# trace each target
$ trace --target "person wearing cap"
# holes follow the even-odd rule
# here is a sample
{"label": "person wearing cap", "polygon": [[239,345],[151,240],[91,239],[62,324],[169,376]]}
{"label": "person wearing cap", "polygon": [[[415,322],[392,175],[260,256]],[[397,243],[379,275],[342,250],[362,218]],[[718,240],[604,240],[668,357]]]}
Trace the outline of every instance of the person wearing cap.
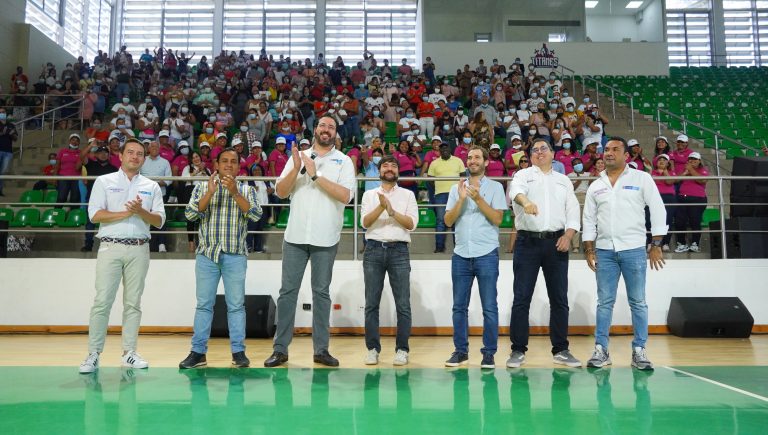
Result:
{"label": "person wearing cap", "polygon": [[204,141],[199,143],[199,148],[201,157],[205,165],[209,171],[213,171],[213,161],[211,157],[211,145],[207,142]]}
{"label": "person wearing cap", "polygon": [[214,123],[208,122],[204,122],[202,128],[202,133],[198,136],[197,143],[200,144],[204,142],[208,143],[209,145],[215,142],[217,132],[215,131],[215,127]]}
{"label": "person wearing cap", "polygon": [[[119,169],[112,165],[109,160],[109,149],[103,146],[96,149],[94,160],[90,160],[83,166],[84,170],[84,176],[99,176],[115,172]],[[85,238],[84,245],[81,249],[81,252],[91,252],[93,248],[94,233],[92,231],[96,228],[94,223],[89,218],[85,226]],[[86,181],[86,203],[90,200],[91,193],[93,189],[94,181]]]}
{"label": "person wearing cap", "polygon": [[636,169],[647,172],[650,172],[652,168],[652,164],[643,154],[642,148],[639,143],[636,139],[629,139],[628,143],[630,154],[628,158],[627,163],[631,163],[633,162],[637,165]]}
{"label": "person wearing cap", "polygon": [[216,134],[216,138],[211,150],[211,158],[216,161],[218,154],[224,150],[227,146],[227,136],[225,132],[221,132]]}
{"label": "person wearing cap", "polygon": [[180,369],[189,369],[206,365],[209,338],[213,319],[213,310],[219,283],[223,280],[232,363],[235,368],[249,367],[250,362],[245,353],[245,336],[246,316],[244,307],[248,249],[247,240],[248,221],[258,221],[263,212],[253,187],[236,179],[240,168],[240,156],[233,148],[225,148],[216,158],[216,170],[207,181],[195,186],[184,214],[188,221],[200,221],[199,243],[196,249],[195,267],[196,287],[196,304],[190,354],[178,364]]}
{"label": "person wearing cap", "polygon": [[574,192],[573,185],[569,178],[553,170],[554,151],[550,143],[543,139],[536,139],[531,148],[530,158],[535,166],[517,171],[508,190],[514,213],[517,236],[514,249],[513,268],[514,274],[513,291],[514,295],[510,323],[511,354],[506,367],[516,368],[524,364],[528,347],[530,306],[539,271],[543,270],[550,306],[550,337],[552,348],[553,362],[571,367],[580,367],[582,363],[569,352],[568,331],[569,306],[568,301],[568,265],[571,240],[580,227],[579,205]]}
{"label": "person wearing cap", "polygon": [[684,134],[679,134],[676,139],[676,149],[673,151],[668,153],[674,165],[675,170],[680,173],[684,172],[688,164],[689,155],[694,151],[689,148],[689,140],[688,136]]}
{"label": "person wearing cap", "polygon": [[119,285],[123,282],[122,345],[123,353],[120,366],[137,369],[147,368],[149,363],[136,352],[141,315],[141,298],[149,265],[149,253],[150,225],[159,228],[166,220],[161,190],[157,183],[141,175],[139,171],[144,162],[145,152],[143,145],[134,139],[128,139],[121,149],[122,160],[120,169],[116,172],[100,176],[94,181],[88,205],[88,214],[91,221],[100,225],[97,237],[101,240],[97,257],[95,284],[96,294],[90,312],[88,350],[89,354],[78,369],[80,373],[92,373],[98,370],[100,357],[105,343],[110,313]]}
{"label": "person wearing cap", "polygon": [[[604,367],[612,363],[609,352],[609,333],[620,275],[624,278],[632,320],[633,332],[631,365],[640,370],[653,370],[653,366],[647,356],[646,347],[648,336],[648,310],[645,297],[647,261],[651,269],[660,270],[665,264],[661,245],[663,236],[668,232],[664,204],[651,176],[647,172],[629,169],[626,162],[629,151],[627,142],[621,138],[613,137],[606,143],[604,156],[606,168],[588,188],[583,216],[584,229],[582,236],[587,264],[592,271],[596,272],[597,296],[595,347],[592,355],[587,363],[588,367]],[[651,231],[654,246],[646,253],[646,207],[650,209]]]}
{"label": "person wearing cap", "polygon": [[574,170],[572,162],[574,158],[579,158],[581,157],[578,151],[574,149],[571,135],[566,132],[561,135],[561,150],[555,153],[555,160],[561,163],[564,167],[565,175],[571,174]]}
{"label": "person wearing cap", "polygon": [[169,162],[169,165],[175,157],[176,153],[170,140],[170,134],[168,130],[161,130],[158,136],[159,150],[160,156]]}
{"label": "person wearing cap", "polygon": [[[162,150],[158,142],[152,141],[146,148],[147,155],[140,169],[141,176],[150,177],[169,177],[173,175],[170,162],[161,155]],[[167,235],[162,233],[167,229],[165,221],[160,229],[161,233],[155,235],[150,242],[150,250],[154,252],[167,252]],[[169,180],[155,180],[159,186],[165,202],[169,201],[171,191],[168,187],[173,183]]]}
{"label": "person wearing cap", "polygon": [[497,283],[499,272],[499,226],[507,206],[503,187],[500,182],[487,178],[487,170],[489,163],[489,154],[483,147],[473,146],[469,151],[467,163],[469,177],[461,179],[451,187],[445,215],[446,225],[456,225],[456,242],[452,258],[451,270],[453,293],[452,315],[454,351],[445,363],[446,367],[454,367],[466,364],[468,360],[469,347],[468,328],[468,310],[473,282],[477,280],[483,315],[483,340],[481,368],[487,369],[496,367],[494,357],[497,350],[498,333]]}
{"label": "person wearing cap", "polygon": [[[707,168],[702,164],[700,152],[690,152],[685,165],[675,167],[680,168],[676,175],[683,177],[680,183],[677,201],[680,206],[676,207],[675,224],[675,230],[678,231],[676,253],[692,252],[696,253],[700,252],[701,226],[701,219],[707,204],[706,186],[707,180],[694,180],[689,177],[710,176]],[[688,229],[692,231],[690,235],[682,233]],[[686,241],[690,237],[690,244]]]}
{"label": "person wearing cap", "polygon": [[583,149],[581,158],[585,168],[585,171],[591,171],[597,160],[603,156],[598,152],[598,145],[599,141],[595,138],[587,138],[583,143]]}
{"label": "person wearing cap", "polygon": [[[570,163],[573,171],[566,175],[572,180],[575,194],[579,204],[583,205],[585,201],[586,195],[590,182],[589,180],[581,179],[583,178],[592,177],[591,173],[584,170],[584,166],[581,157],[574,157]],[[578,253],[581,245],[580,233],[576,232],[571,240],[572,253]]]}
{"label": "person wearing cap", "polygon": [[[195,151],[191,151],[189,158],[189,164],[182,169],[180,177],[210,177],[211,172],[203,160],[201,154]],[[195,187],[203,182],[201,181],[188,181],[184,182],[179,182],[183,185],[178,189],[179,195],[179,204],[188,204],[191,198]],[[197,235],[199,228],[199,221],[191,221],[186,219],[186,226],[189,252],[194,253],[196,249]]]}
{"label": "person wearing cap", "polygon": [[363,259],[363,267],[365,290],[365,343],[368,353],[364,361],[366,365],[378,364],[381,351],[379,328],[379,310],[384,284],[384,276],[388,274],[397,313],[397,329],[393,365],[400,366],[408,364],[409,340],[411,329],[410,284],[410,261],[408,245],[411,241],[410,232],[416,229],[418,221],[418,206],[413,192],[398,186],[399,168],[399,160],[392,156],[380,157],[381,150],[376,150],[376,155],[380,159],[376,164],[381,186],[365,191],[361,203],[362,226],[365,230],[365,247]]}
{"label": "person wearing cap", "polygon": [[485,174],[489,177],[502,177],[506,174],[506,170],[505,163],[501,156],[501,149],[500,145],[493,143],[490,147],[489,157],[487,166],[485,170]]}
{"label": "person wearing cap", "polygon": [[255,141],[250,145],[250,149],[248,157],[246,159],[246,167],[250,169],[255,163],[262,167],[262,173],[267,175],[268,168],[267,157],[263,150],[262,145],[260,141]]}
{"label": "person wearing cap", "polygon": [[283,244],[282,281],[277,307],[277,326],[272,355],[263,363],[267,367],[274,367],[288,362],[288,347],[292,341],[297,299],[307,262],[312,262],[313,324],[313,337],[314,361],[325,366],[338,366],[339,362],[329,354],[330,289],[333,267],[340,239],[345,205],[352,199],[357,183],[351,159],[333,147],[337,128],[335,120],[328,115],[318,119],[311,150],[293,152],[276,183],[276,195],[281,198],[291,198],[289,216]]}
{"label": "person wearing cap", "polygon": [[671,150],[668,140],[665,136],[658,136],[655,141],[654,153],[654,157],[652,162],[655,168],[658,157],[662,154],[666,154],[669,160],[670,166],[670,170],[674,172],[674,167],[673,162],[669,159],[669,155]]}
{"label": "person wearing cap", "polygon": [[189,157],[191,150],[191,148],[187,141],[181,139],[177,144],[176,154],[173,159],[170,163],[172,175],[175,176],[179,176],[185,167],[189,165]]}
{"label": "person wearing cap", "polygon": [[[445,204],[447,204],[451,188],[455,183],[451,180],[447,181],[434,181],[435,189],[435,194],[433,204],[435,204],[434,211],[436,216],[435,239],[435,248],[434,253],[441,253],[445,252],[445,246],[446,234],[440,234],[448,229],[444,220],[445,212]],[[430,165],[428,171],[428,177],[458,177],[464,174],[466,168],[462,160],[458,157],[451,155],[450,144],[443,143],[439,145],[440,158],[433,161]]]}
{"label": "person wearing cap", "polygon": [[[677,202],[677,197],[675,189],[675,180],[670,179],[664,180],[658,179],[655,177],[669,177],[675,175],[674,169],[671,166],[669,154],[659,154],[654,160],[655,166],[651,173],[666,209],[666,223],[669,228],[672,228],[676,210],[674,206]],[[662,240],[662,251],[667,253],[670,249],[671,234],[667,233]]]}
{"label": "person wearing cap", "polygon": [[[59,150],[56,158],[55,175],[64,176],[80,176],[83,162],[80,151],[80,136],[74,133],[69,136],[68,146]],[[77,180],[59,180],[57,183],[57,203],[79,203],[81,198]],[[72,209],[79,208],[79,206],[72,205]]]}
{"label": "person wearing cap", "polygon": [[311,143],[308,139],[304,138],[306,139],[301,139],[301,141],[299,143],[299,150],[302,151],[309,149],[311,147]]}

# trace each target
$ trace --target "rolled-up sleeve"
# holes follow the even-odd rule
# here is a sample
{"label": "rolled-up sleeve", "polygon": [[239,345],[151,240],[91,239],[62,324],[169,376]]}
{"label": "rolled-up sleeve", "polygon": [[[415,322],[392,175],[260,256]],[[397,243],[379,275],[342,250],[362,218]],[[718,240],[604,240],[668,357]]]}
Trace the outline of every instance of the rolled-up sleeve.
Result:
{"label": "rolled-up sleeve", "polygon": [[361,202],[361,224],[363,228],[368,229],[363,223],[365,216],[370,213],[370,211],[374,208],[373,202],[373,198],[377,196],[375,190],[369,190],[364,192]]}
{"label": "rolled-up sleeve", "polygon": [[410,217],[413,223],[413,228],[407,231],[413,231],[417,228],[419,218],[418,211],[418,205],[416,201],[415,195],[409,191],[409,197],[405,213],[409,217]]}
{"label": "rolled-up sleeve", "polygon": [[597,181],[591,184],[586,194],[583,215],[582,219],[583,225],[582,233],[581,237],[582,241],[595,241],[597,237],[597,205],[594,194],[595,189],[593,187],[597,185]]}
{"label": "rolled-up sleeve", "polygon": [[247,213],[246,212],[246,217],[248,220],[256,222],[261,218],[263,212],[260,204],[257,198],[256,191],[253,186],[245,185],[246,195],[245,195],[248,199],[249,205],[249,209]]}
{"label": "rolled-up sleeve", "polygon": [[103,182],[101,178],[97,178],[94,182],[92,189],[91,195],[88,204],[88,211],[89,219],[92,220],[94,216],[98,211],[107,209],[107,203],[105,190]]}
{"label": "rolled-up sleeve", "polygon": [[527,195],[528,191],[527,180],[527,175],[528,171],[521,171],[516,173],[513,177],[509,191],[509,198],[511,203],[513,203],[516,196],[520,194]]}
{"label": "rolled-up sleeve", "polygon": [[580,207],[574,192],[573,185],[569,182],[567,185],[569,190],[566,195],[566,206],[565,210],[566,214],[566,229],[573,229],[577,232],[581,230]]}
{"label": "rolled-up sleeve", "polygon": [[153,182],[153,203],[150,212],[161,215],[161,224],[156,228],[161,228],[164,224],[166,220],[165,205],[164,207],[163,196],[162,191],[158,183]]}
{"label": "rolled-up sleeve", "polygon": [[185,218],[189,221],[195,221],[199,220],[203,217],[203,213],[199,212],[199,204],[204,187],[204,185],[207,190],[207,182],[203,182],[195,186],[191,195],[190,201],[185,210]]}
{"label": "rolled-up sleeve", "polygon": [[349,190],[348,202],[352,200],[354,196],[356,190],[357,184],[357,179],[355,175],[355,169],[351,159],[349,158],[345,158],[343,163],[341,173],[340,172],[339,184]]}
{"label": "rolled-up sleeve", "polygon": [[663,236],[667,234],[669,229],[666,223],[667,216],[665,207],[657,186],[650,175],[644,173],[642,190],[643,188],[645,202],[648,207],[650,212],[651,228],[651,232],[652,236]]}

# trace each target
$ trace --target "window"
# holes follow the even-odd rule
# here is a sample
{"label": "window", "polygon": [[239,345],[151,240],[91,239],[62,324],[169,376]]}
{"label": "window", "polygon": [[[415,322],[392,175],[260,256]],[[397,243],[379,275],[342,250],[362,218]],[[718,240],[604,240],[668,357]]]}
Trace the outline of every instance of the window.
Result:
{"label": "window", "polygon": [[109,51],[112,5],[113,0],[28,0],[26,6],[26,16],[25,21],[35,27],[67,51],[74,56],[84,56],[89,63],[99,48]]}
{"label": "window", "polygon": [[84,35],[83,30],[84,0],[67,0],[65,5],[64,16],[63,48],[74,55],[78,56],[83,54],[84,50]]}
{"label": "window", "polygon": [[353,65],[360,60],[365,49],[365,1],[334,0],[326,0],[326,24],[325,51],[324,55],[330,66],[337,56],[341,56],[347,65]]}
{"label": "window", "polygon": [[491,42],[492,38],[492,34],[490,33],[475,33],[475,42],[483,42],[481,43]]}
{"label": "window", "polygon": [[726,64],[729,66],[748,66],[755,65],[756,61],[756,51],[757,45],[755,40],[756,32],[754,11],[748,10],[729,11],[724,11],[724,25],[726,57]]}
{"label": "window", "polygon": [[670,66],[712,66],[712,48],[710,27],[710,12],[705,12],[668,11],[666,15],[667,21],[668,47]]}
{"label": "window", "polygon": [[[54,14],[52,10],[43,8],[39,5],[30,1],[26,4],[25,22],[35,27],[53,41],[59,42],[62,29],[58,21],[59,17],[59,11],[57,7]],[[42,4],[42,0],[38,2]]]}
{"label": "window", "polygon": [[257,55],[264,46],[263,32],[264,30],[264,17],[263,2],[250,0],[227,0],[224,5],[223,20],[223,49],[228,52],[233,51],[245,50],[247,53]]}
{"label": "window", "polygon": [[123,20],[121,30],[120,45],[126,46],[126,50],[133,55],[136,60],[143,53],[145,48],[149,48],[150,51],[160,47],[162,38],[162,25],[163,3],[158,0],[123,0],[124,9],[123,12]]}
{"label": "window", "polygon": [[89,0],[89,4],[87,10],[87,26],[85,60],[91,63],[98,52],[98,50],[102,50],[108,53],[110,49],[109,45],[110,39],[111,19],[112,7],[109,1],[103,0]]}
{"label": "window", "polygon": [[550,33],[548,37],[548,42],[566,42],[566,34],[562,33]]}
{"label": "window", "polygon": [[213,23],[214,3],[210,0],[166,0],[163,21],[162,43],[165,48],[184,53],[189,57],[194,53],[197,60],[204,56],[211,58],[213,49]]}

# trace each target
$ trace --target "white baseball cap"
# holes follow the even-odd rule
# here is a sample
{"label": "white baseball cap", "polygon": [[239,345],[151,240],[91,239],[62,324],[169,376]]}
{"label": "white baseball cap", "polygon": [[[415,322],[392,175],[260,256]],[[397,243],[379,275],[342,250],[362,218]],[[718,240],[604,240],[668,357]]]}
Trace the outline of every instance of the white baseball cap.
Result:
{"label": "white baseball cap", "polygon": [[639,145],[639,142],[635,139],[630,139],[627,143],[630,147],[632,146]]}
{"label": "white baseball cap", "polygon": [[254,141],[252,145],[251,144],[251,149],[257,147],[262,147],[262,143],[259,141]]}
{"label": "white baseball cap", "polygon": [[79,140],[81,139],[80,135],[76,133],[73,133],[69,135],[69,139],[76,138]]}
{"label": "white baseball cap", "polygon": [[308,145],[312,143],[307,139],[305,138],[300,141],[300,145],[306,144]]}
{"label": "white baseball cap", "polygon": [[[566,132],[561,135],[561,141],[565,139],[572,139],[572,138],[570,134]],[[514,139],[514,136],[513,137]]]}
{"label": "white baseball cap", "polygon": [[442,144],[442,138],[440,136],[436,135],[434,136],[433,136],[431,140],[432,142],[437,141],[441,142]]}
{"label": "white baseball cap", "polygon": [[511,141],[517,140],[521,140],[521,136],[517,134],[513,134],[511,137]]}
{"label": "white baseball cap", "polygon": [[231,143],[231,146],[235,147],[233,146],[239,145],[243,143],[241,139],[239,138],[234,138]]}
{"label": "white baseball cap", "polygon": [[664,158],[669,161],[670,160],[670,156],[667,154],[664,153],[657,156],[657,159]]}
{"label": "white baseball cap", "polygon": [[161,130],[158,135],[158,137],[169,137],[170,135],[168,130]]}
{"label": "white baseball cap", "polygon": [[177,148],[179,148],[183,146],[185,146],[189,147],[189,143],[185,140],[182,140],[177,143]]}
{"label": "white baseball cap", "polygon": [[599,139],[598,139],[594,137],[586,138],[583,144],[585,147],[591,144],[597,144],[600,142]]}
{"label": "white baseball cap", "polygon": [[215,138],[218,139],[223,137],[224,138],[228,137],[227,136],[226,133],[222,132],[221,132],[217,134]]}
{"label": "white baseball cap", "polygon": [[199,145],[200,148],[205,147],[207,147],[211,148],[210,144],[206,141],[202,141]]}
{"label": "white baseball cap", "polygon": [[275,142],[277,144],[286,144],[286,138],[282,136],[281,136],[277,138]]}
{"label": "white baseball cap", "polygon": [[634,169],[638,169],[638,166],[636,162],[632,161],[628,163],[628,166],[632,167]]}
{"label": "white baseball cap", "polygon": [[678,136],[676,140],[678,141],[687,142],[689,141],[688,135],[682,134]]}
{"label": "white baseball cap", "polygon": [[697,152],[693,152],[689,154],[688,159],[696,159],[701,160],[701,154]]}
{"label": "white baseball cap", "polygon": [[669,142],[666,136],[658,136],[656,139],[656,141],[660,140],[664,140],[668,145],[669,143]]}
{"label": "white baseball cap", "polygon": [[499,144],[493,143],[490,147],[491,150],[495,149],[500,150],[501,148]]}

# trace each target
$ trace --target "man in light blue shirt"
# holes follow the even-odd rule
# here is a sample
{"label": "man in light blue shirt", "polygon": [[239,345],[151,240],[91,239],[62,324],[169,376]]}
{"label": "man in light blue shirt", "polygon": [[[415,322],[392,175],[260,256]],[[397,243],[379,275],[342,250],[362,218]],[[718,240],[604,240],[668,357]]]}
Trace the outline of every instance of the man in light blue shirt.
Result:
{"label": "man in light blue shirt", "polygon": [[[146,145],[148,154],[140,170],[140,174],[146,177],[168,177],[172,176],[170,163],[159,154],[160,147],[157,141],[145,141],[143,142]],[[167,252],[166,243],[167,245],[167,235],[162,233],[168,229],[165,223],[159,229],[160,233],[155,235],[150,243],[150,250],[153,252]],[[160,187],[164,199],[167,203],[169,197],[166,188],[172,182],[168,180],[157,180],[157,183]],[[174,211],[178,209],[173,208]]]}
{"label": "man in light blue shirt", "polygon": [[468,180],[461,179],[459,183],[451,188],[446,208],[445,222],[449,227],[455,223],[456,244],[452,258],[453,306],[453,321],[455,350],[444,365],[454,367],[468,363],[468,309],[473,281],[477,278],[483,313],[483,343],[481,368],[495,368],[494,356],[497,350],[498,330],[497,281],[499,273],[499,226],[507,206],[504,191],[501,184],[484,176],[489,162],[489,154],[485,148],[474,146],[468,151],[467,166],[470,176]]}

